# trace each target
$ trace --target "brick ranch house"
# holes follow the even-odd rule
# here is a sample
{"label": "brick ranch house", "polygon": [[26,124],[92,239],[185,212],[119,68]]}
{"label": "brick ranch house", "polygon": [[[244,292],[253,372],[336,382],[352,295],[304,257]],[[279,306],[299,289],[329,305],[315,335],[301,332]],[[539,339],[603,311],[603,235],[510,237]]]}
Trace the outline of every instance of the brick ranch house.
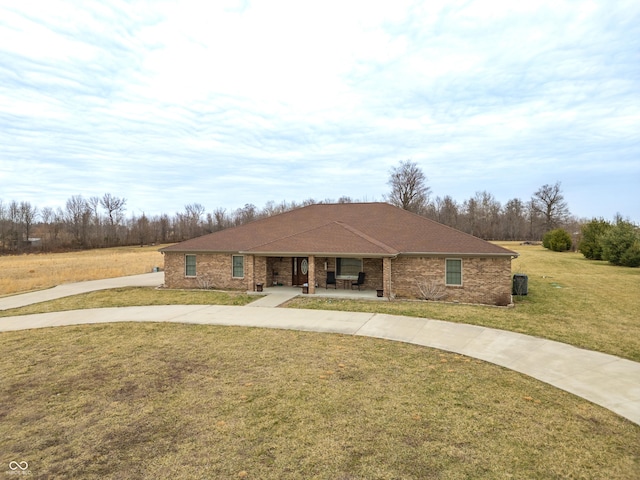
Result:
{"label": "brick ranch house", "polygon": [[434,285],[445,294],[444,300],[471,303],[506,305],[511,303],[511,261],[517,253],[385,203],[346,203],[342,204],[315,204],[182,242],[163,249],[166,287],[177,289],[207,287],[221,289],[256,290],[256,284],[293,286],[308,285],[308,294],[314,294],[317,288],[325,289],[328,273],[336,278],[336,283],[328,288],[353,288],[359,273],[364,272],[364,282],[359,288],[370,290],[381,290],[384,297],[421,298],[419,283]]}

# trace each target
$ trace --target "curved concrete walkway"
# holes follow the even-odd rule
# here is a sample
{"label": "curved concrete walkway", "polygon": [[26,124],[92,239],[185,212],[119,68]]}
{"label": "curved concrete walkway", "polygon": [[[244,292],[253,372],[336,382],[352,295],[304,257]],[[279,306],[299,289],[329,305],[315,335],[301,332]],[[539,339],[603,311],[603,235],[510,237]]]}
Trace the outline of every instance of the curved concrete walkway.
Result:
{"label": "curved concrete walkway", "polygon": [[[470,325],[445,322],[437,320],[380,314],[273,308],[269,307],[199,306],[156,306],[95,309],[0,318],[0,331],[7,331],[67,325],[116,322],[171,322],[201,324],[245,326],[360,335],[405,342],[454,352],[496,364],[525,374],[609,409],[640,425],[640,363],[601,353],[577,348],[570,345],[511,332]],[[156,277],[135,280],[162,283],[156,273]],[[124,277],[116,281],[112,278],[110,283],[125,282],[133,277]],[[5,299],[0,299],[0,308],[5,308]]]}
{"label": "curved concrete walkway", "polygon": [[100,290],[123,287],[142,286],[156,287],[164,284],[164,272],[151,273],[113,278],[64,284],[48,289],[35,291],[27,293],[14,295],[0,298],[0,310],[5,310],[56,299],[69,296]]}

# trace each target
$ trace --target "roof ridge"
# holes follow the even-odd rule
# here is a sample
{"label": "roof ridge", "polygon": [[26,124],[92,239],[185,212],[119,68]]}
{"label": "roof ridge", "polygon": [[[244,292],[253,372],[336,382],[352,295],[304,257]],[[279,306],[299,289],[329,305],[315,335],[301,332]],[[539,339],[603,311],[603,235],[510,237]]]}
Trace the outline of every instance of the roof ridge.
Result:
{"label": "roof ridge", "polygon": [[253,249],[286,239],[294,237],[317,229],[322,228],[332,223],[340,223],[337,221],[330,221],[326,223],[318,226],[313,227],[303,230],[297,231],[288,235],[283,236],[278,238],[274,240],[271,240],[251,246],[249,250]]}
{"label": "roof ridge", "polygon": [[377,240],[352,226],[337,220],[333,220],[317,226],[296,232],[279,238],[275,240],[271,240],[260,244],[254,245],[247,249],[249,251],[275,242],[279,242],[284,239],[293,237],[324,228],[330,225],[334,224],[352,233],[366,241],[381,248],[390,254],[394,254],[395,255],[399,253],[397,250]]}

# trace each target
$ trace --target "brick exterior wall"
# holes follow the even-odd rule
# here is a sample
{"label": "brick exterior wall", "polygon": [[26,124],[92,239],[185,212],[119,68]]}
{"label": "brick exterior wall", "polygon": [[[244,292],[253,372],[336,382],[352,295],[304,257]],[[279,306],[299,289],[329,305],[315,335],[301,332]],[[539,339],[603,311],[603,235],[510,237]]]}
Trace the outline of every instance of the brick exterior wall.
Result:
{"label": "brick exterior wall", "polygon": [[[423,280],[429,282],[433,280],[445,289],[446,295],[442,301],[498,305],[507,305],[511,303],[511,259],[502,257],[498,258],[462,258],[462,286],[445,286],[445,257],[422,257],[400,256],[393,260],[391,265],[393,290],[397,298],[420,298],[420,291],[416,282]],[[454,256],[449,258],[458,258]]]}
{"label": "brick exterior wall", "polygon": [[[384,295],[389,296],[389,287],[382,279],[391,277],[391,291],[398,298],[421,298],[417,282],[434,280],[445,289],[446,295],[442,300],[455,302],[500,305],[508,305],[511,301],[511,258],[462,258],[462,286],[445,286],[445,257],[426,257],[400,256],[394,259],[363,259],[363,269],[366,274],[364,288],[368,290],[385,289]],[[165,285],[169,288],[181,289],[200,288],[205,284],[210,288],[237,290],[255,290],[255,284],[259,282],[272,287],[274,279],[273,272],[277,273],[274,281],[285,286],[292,286],[293,262],[290,257],[265,257],[244,255],[244,278],[232,278],[232,254],[196,254],[196,277],[185,277],[185,254],[164,252]],[[327,271],[336,271],[335,258],[316,257],[309,273],[315,272],[315,280],[321,290],[325,287]],[[338,281],[338,289],[343,285]]]}
{"label": "brick exterior wall", "polygon": [[185,254],[181,253],[164,252],[165,285],[167,288],[180,289],[204,288],[202,286],[205,282],[210,288],[219,289],[232,289],[245,290],[247,282],[247,272],[248,256],[245,256],[245,278],[232,278],[232,254],[196,254],[196,277],[186,277],[185,272]]}

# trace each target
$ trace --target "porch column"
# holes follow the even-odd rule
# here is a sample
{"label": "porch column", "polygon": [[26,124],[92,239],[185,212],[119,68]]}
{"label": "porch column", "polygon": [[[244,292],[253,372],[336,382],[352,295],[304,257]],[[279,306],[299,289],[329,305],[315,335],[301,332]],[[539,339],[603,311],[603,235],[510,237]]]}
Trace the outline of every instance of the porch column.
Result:
{"label": "porch column", "polygon": [[315,282],[316,284],[315,275],[315,256],[308,256],[308,290],[309,294],[316,294],[315,287]]}
{"label": "porch column", "polygon": [[383,296],[387,298],[391,298],[392,288],[391,261],[391,258],[387,257],[383,257]]}
{"label": "porch column", "polygon": [[255,291],[255,259],[254,255],[245,255],[244,260],[245,278],[247,291]]}

